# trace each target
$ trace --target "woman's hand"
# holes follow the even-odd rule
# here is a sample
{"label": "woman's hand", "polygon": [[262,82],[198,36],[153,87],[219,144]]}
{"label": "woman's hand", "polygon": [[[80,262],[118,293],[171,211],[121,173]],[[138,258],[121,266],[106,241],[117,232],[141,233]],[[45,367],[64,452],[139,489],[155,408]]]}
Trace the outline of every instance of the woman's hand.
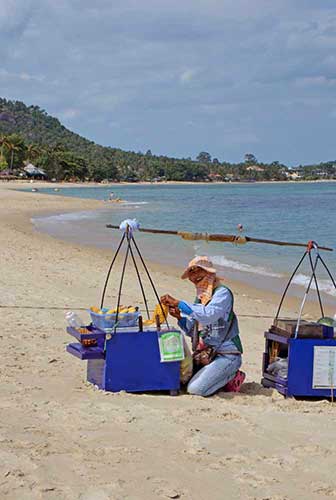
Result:
{"label": "woman's hand", "polygon": [[178,308],[178,305],[179,301],[168,294],[161,296],[160,300],[162,303],[170,308],[170,307],[174,308]]}
{"label": "woman's hand", "polygon": [[176,307],[169,307],[169,314],[178,320],[180,320],[181,319],[181,315],[180,310]]}

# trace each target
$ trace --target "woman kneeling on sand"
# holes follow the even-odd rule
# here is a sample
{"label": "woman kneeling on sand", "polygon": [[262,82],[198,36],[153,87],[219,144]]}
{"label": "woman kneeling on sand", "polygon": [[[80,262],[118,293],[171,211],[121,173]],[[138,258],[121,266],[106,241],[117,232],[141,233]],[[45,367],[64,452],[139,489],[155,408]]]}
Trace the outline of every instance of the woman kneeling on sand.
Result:
{"label": "woman kneeling on sand", "polygon": [[194,304],[176,299],[169,295],[164,295],[161,299],[162,303],[169,307],[169,313],[178,320],[178,324],[188,336],[192,336],[196,326],[199,336],[199,341],[194,356],[194,363],[197,371],[188,384],[187,390],[191,394],[209,396],[221,388],[233,391],[238,391],[245,378],[245,374],[239,370],[242,362],[242,346],[239,335],[238,321],[233,310],[233,296],[231,291],[221,283],[212,264],[206,256],[194,258],[181,276],[182,280],[187,278],[195,285],[197,297]]}

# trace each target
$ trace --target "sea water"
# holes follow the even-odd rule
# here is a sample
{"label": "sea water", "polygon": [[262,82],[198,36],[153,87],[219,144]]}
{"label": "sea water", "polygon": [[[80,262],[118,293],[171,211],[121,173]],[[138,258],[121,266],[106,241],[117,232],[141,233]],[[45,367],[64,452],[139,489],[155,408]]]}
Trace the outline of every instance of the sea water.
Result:
{"label": "sea water", "polygon": [[[65,187],[56,193],[52,189],[40,189],[40,193],[104,200],[100,210],[71,213],[60,213],[50,216],[38,216],[33,219],[36,228],[58,237],[74,242],[108,248],[113,252],[121,235],[117,230],[106,229],[106,224],[118,225],[125,218],[136,218],[143,227],[195,232],[238,234],[238,223],[243,225],[243,235],[258,238],[306,243],[312,239],[322,246],[334,247],[334,252],[320,252],[334,276],[336,272],[336,183],[330,182],[313,183],[189,184],[118,185],[99,187]],[[248,282],[255,286],[275,290],[281,289],[304,252],[304,248],[251,243],[242,246],[223,243],[184,240],[179,237],[139,233],[136,238],[146,258],[163,264],[183,267],[187,261],[196,255],[206,254],[210,256],[222,275]],[[309,260],[307,259],[293,281],[302,290],[308,284],[310,276]],[[336,295],[332,282],[322,267],[319,273],[321,290],[331,297]],[[115,198],[123,199],[123,203],[111,203],[107,201],[112,190]]]}

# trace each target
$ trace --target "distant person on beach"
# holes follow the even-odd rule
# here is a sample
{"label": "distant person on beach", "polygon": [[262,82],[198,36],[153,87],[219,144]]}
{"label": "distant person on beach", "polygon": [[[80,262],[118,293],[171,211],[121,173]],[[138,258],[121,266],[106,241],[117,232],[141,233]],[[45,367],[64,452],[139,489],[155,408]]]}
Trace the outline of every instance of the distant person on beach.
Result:
{"label": "distant person on beach", "polygon": [[194,304],[179,300],[167,294],[161,297],[161,302],[169,308],[169,313],[178,320],[178,324],[187,335],[193,337],[194,359],[195,373],[189,382],[187,389],[189,393],[202,396],[210,396],[223,387],[226,391],[238,391],[245,378],[245,374],[239,370],[242,362],[242,346],[239,335],[238,321],[233,309],[233,294],[228,288],[222,285],[210,260],[206,256],[194,257],[180,278],[189,279],[196,287],[196,299]]}
{"label": "distant person on beach", "polygon": [[109,194],[109,198],[108,201],[111,202],[120,202],[123,200],[119,199],[121,198],[115,197],[114,192],[110,192]]}

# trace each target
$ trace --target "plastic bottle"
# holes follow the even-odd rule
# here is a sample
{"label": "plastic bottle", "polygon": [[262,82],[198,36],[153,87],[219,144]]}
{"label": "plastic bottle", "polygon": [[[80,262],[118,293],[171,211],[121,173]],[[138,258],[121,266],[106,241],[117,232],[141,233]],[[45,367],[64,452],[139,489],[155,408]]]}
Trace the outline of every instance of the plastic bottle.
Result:
{"label": "plastic bottle", "polygon": [[83,323],[79,316],[75,313],[72,311],[68,311],[65,316],[67,323],[68,321],[69,326],[75,328],[79,328],[81,327]]}

